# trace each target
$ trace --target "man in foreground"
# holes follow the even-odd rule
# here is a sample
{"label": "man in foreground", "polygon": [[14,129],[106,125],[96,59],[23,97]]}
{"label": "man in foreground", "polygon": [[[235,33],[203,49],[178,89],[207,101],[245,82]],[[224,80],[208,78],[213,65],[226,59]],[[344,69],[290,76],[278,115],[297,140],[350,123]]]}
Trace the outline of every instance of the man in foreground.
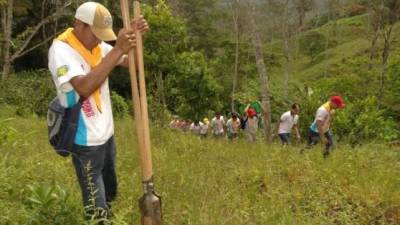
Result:
{"label": "man in foreground", "polygon": [[[73,162],[82,193],[83,202],[87,218],[105,218],[109,215],[110,203],[115,199],[117,192],[117,183],[115,166],[116,149],[113,136],[114,128],[108,81],[108,77],[115,66],[120,65],[127,67],[128,61],[125,55],[136,45],[135,30],[137,29],[144,33],[148,30],[147,22],[142,18],[138,21],[132,22],[132,30],[121,29],[117,38],[112,29],[112,17],[110,13],[103,5],[93,2],[86,2],[77,9],[73,28],[69,28],[54,41],[49,51],[49,67],[52,77],[57,89],[57,95],[62,105],[67,108],[72,108],[81,98],[83,102],[79,117],[78,126],[72,151]],[[116,40],[115,48],[103,42]]]}

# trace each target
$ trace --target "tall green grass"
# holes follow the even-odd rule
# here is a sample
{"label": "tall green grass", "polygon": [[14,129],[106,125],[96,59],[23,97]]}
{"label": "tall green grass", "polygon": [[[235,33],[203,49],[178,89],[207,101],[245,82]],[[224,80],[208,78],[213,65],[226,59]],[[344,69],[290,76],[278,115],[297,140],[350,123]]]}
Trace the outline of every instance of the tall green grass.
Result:
{"label": "tall green grass", "polygon": [[[155,174],[156,189],[162,197],[165,224],[184,225],[301,224],[400,224],[400,150],[382,145],[365,145],[356,149],[347,148],[345,144],[340,144],[328,160],[324,160],[319,147],[299,155],[299,149],[303,146],[284,148],[277,144],[268,146],[260,142],[252,145],[243,140],[237,142],[209,139],[203,140],[188,134],[184,134],[153,127],[152,131],[153,159]],[[0,224],[83,224],[83,212],[79,188],[72,165],[71,160],[60,157],[53,153],[47,142],[45,120],[16,118],[11,120],[0,119],[0,211]],[[137,200],[142,194],[139,163],[138,162],[136,138],[131,119],[116,120],[117,157],[119,185],[119,196],[113,206],[115,224],[139,224]],[[12,131],[12,139],[3,135]]]}

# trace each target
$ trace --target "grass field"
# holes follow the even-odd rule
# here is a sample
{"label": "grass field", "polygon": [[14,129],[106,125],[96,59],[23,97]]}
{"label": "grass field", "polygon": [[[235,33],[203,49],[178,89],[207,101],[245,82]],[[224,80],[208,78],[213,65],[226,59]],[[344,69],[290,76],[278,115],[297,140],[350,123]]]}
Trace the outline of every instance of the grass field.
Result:
{"label": "grass field", "polygon": [[[190,135],[171,132],[167,130],[152,128],[152,139],[156,189],[163,198],[164,221],[168,225],[202,225],[283,224],[400,224],[400,150],[382,145],[364,145],[356,149],[347,148],[343,142],[328,160],[323,159],[319,147],[303,154],[298,153],[300,147],[281,148],[278,144],[267,146],[261,143],[250,144],[245,141],[233,142],[226,140],[201,140]],[[2,113],[0,117],[0,191],[0,224],[83,224],[83,213],[79,189],[70,159],[57,156],[47,143],[45,120],[34,118],[27,119],[17,118],[6,120],[8,114]],[[135,139],[130,118],[116,121],[117,158],[119,185],[119,196],[113,207],[115,215],[115,224],[139,224],[137,200],[142,194]]]}

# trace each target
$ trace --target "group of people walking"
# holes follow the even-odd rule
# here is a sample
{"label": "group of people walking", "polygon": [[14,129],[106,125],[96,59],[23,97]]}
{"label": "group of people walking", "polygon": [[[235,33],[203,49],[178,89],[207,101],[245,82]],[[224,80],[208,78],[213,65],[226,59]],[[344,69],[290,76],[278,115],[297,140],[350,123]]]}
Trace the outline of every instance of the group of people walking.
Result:
{"label": "group of people walking", "polygon": [[217,112],[210,122],[206,117],[202,121],[196,120],[192,122],[188,122],[184,120],[180,120],[176,115],[173,119],[169,124],[170,128],[176,130],[189,131],[194,134],[204,138],[210,135],[216,138],[222,138],[226,137],[231,140],[235,140],[239,138],[239,135],[242,129],[247,137],[249,141],[256,141],[256,136],[259,122],[256,111],[251,107],[246,110],[245,116],[241,117],[237,112],[232,112],[231,116],[228,120],[223,116]]}
{"label": "group of people walking", "polygon": [[[231,113],[231,117],[226,122],[224,117],[220,113],[216,113],[214,118],[209,122],[208,118],[204,118],[203,121],[197,120],[190,122],[180,120],[176,115],[170,123],[170,129],[179,129],[185,131],[189,131],[194,134],[203,137],[207,137],[210,132],[212,136],[218,138],[226,137],[231,140],[234,140],[239,138],[241,132],[244,132],[247,139],[252,142],[256,141],[257,132],[259,125],[259,120],[256,111],[249,106],[242,117],[238,113],[234,112]],[[324,144],[323,156],[326,157],[330,154],[330,150],[334,147],[334,141],[331,128],[332,116],[335,112],[336,109],[340,109],[345,107],[345,102],[341,96],[332,96],[328,101],[318,108],[314,119],[309,128],[307,135],[307,148],[314,146],[320,141]],[[291,142],[293,132],[298,140],[301,140],[301,135],[299,129],[300,105],[294,102],[289,111],[283,113],[281,116],[273,136],[279,138],[283,146],[288,146]]]}

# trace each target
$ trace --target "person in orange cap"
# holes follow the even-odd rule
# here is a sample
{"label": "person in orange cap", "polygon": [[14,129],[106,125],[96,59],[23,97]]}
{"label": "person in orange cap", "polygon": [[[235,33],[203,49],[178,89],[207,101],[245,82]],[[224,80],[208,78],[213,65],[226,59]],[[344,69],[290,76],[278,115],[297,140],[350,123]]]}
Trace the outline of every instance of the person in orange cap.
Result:
{"label": "person in orange cap", "polygon": [[[113,21],[109,10],[99,3],[93,2],[86,2],[79,6],[76,12],[73,27],[67,29],[54,40],[49,50],[49,69],[56,87],[58,100],[64,108],[72,108],[79,103],[82,107],[79,112],[78,128],[75,135],[74,144],[71,151],[72,159],[81,189],[84,207],[88,218],[97,217],[105,218],[109,214],[110,204],[116,197],[117,191],[117,180],[115,168],[116,149],[114,139],[114,128],[108,78],[112,70],[119,65],[128,67],[128,61],[126,55],[136,44],[135,32],[138,30],[144,34],[148,29],[147,21],[142,18],[132,22],[132,30],[121,29],[116,37],[112,29]],[[116,41],[114,48],[104,41]],[[91,194],[93,199],[93,203],[90,203]]]}
{"label": "person in orange cap", "polygon": [[324,146],[323,154],[324,158],[329,157],[330,151],[334,146],[334,140],[332,132],[330,128],[332,120],[332,116],[334,113],[335,109],[343,109],[345,106],[345,102],[341,96],[332,96],[329,101],[320,107],[317,111],[315,119],[310,128],[308,138],[308,147],[311,147],[317,144],[320,139]]}

